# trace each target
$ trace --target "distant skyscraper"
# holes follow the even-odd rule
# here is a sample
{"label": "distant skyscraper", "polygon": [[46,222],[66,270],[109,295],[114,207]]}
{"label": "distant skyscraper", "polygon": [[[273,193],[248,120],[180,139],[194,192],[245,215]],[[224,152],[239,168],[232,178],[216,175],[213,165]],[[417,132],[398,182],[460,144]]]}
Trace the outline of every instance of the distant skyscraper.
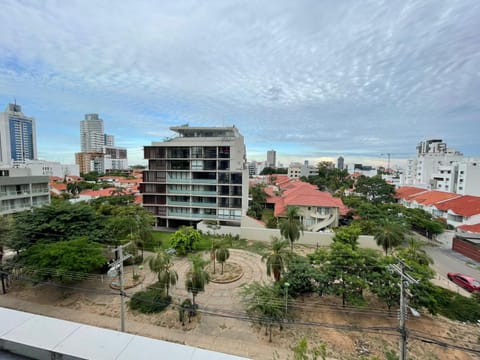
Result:
{"label": "distant skyscraper", "polygon": [[10,104],[9,103],[4,113],[0,113],[0,163],[10,163],[13,161],[18,161],[23,162],[26,160],[35,160],[37,157],[35,119],[24,115],[21,110],[21,106],[15,103],[16,104]]}
{"label": "distant skyscraper", "polygon": [[124,170],[128,169],[127,149],[114,146],[114,135],[104,134],[104,127],[103,120],[99,118],[98,114],[86,114],[85,119],[80,121],[81,152],[75,154],[76,162],[80,169],[80,173],[88,173],[92,171],[96,171],[100,173],[108,173],[109,171]]}
{"label": "distant skyscraper", "polygon": [[344,159],[341,155],[339,158],[338,156],[337,163],[337,168],[341,170],[345,169],[344,168]]}
{"label": "distant skyscraper", "polygon": [[99,118],[98,114],[86,114],[85,119],[80,121],[80,132],[81,148],[81,152],[101,152],[102,148],[105,144],[105,138],[103,120]]}
{"label": "distant skyscraper", "polygon": [[267,167],[270,167],[275,168],[276,166],[276,151],[274,150],[271,150],[267,151]]}

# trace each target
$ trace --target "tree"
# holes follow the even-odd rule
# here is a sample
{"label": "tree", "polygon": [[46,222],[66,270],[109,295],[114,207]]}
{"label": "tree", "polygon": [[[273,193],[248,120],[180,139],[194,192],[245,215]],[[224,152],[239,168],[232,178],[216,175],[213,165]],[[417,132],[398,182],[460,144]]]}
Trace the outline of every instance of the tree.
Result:
{"label": "tree", "polygon": [[8,215],[0,216],[0,266],[2,265],[5,248],[9,246],[14,233],[15,222],[13,217]]}
{"label": "tree", "polygon": [[153,215],[142,207],[136,204],[122,205],[124,206],[114,205],[110,209],[111,215],[108,220],[107,227],[108,232],[113,239],[111,240],[114,244],[118,245],[124,240],[132,241],[137,247],[141,249],[143,259],[144,244],[152,238],[152,228],[155,221]]}
{"label": "tree", "polygon": [[328,263],[325,267],[325,270],[331,279],[332,289],[335,295],[342,297],[342,305],[345,306],[347,302],[353,304],[363,304],[365,301],[363,297],[363,290],[367,285],[365,277],[365,258],[362,253],[351,247],[349,243],[337,242],[332,243]]}
{"label": "tree", "polygon": [[267,285],[254,282],[243,287],[241,293],[243,305],[245,305],[247,314],[251,317],[252,321],[259,323],[261,326],[265,326],[265,335],[269,335],[269,341],[272,342],[272,328],[275,323],[281,325],[285,317],[284,304],[284,299],[281,294],[278,287],[273,284],[271,285]]}
{"label": "tree", "polygon": [[224,264],[228,258],[229,258],[230,254],[229,250],[225,247],[220,247],[216,252],[216,259],[220,264],[221,262],[221,274],[223,275],[224,268]]}
{"label": "tree", "polygon": [[372,177],[360,176],[357,180],[355,187],[355,192],[361,196],[371,201],[375,204],[390,202],[394,202],[395,186],[389,184],[378,175]]}
{"label": "tree", "polygon": [[199,292],[203,292],[205,290],[205,286],[209,283],[210,278],[208,273],[204,269],[208,262],[204,260],[198,256],[192,256],[190,259],[191,263],[191,267],[186,275],[185,286],[188,292],[192,292],[192,302],[195,307],[195,298]]}
{"label": "tree", "polygon": [[315,289],[313,280],[315,279],[316,273],[314,267],[310,263],[306,257],[300,256],[293,256],[288,265],[288,271],[284,274],[283,279],[283,283],[289,283],[288,294],[295,297],[301,294],[313,293],[316,289]]}
{"label": "tree", "polygon": [[73,240],[61,241],[50,243],[37,243],[21,253],[20,254],[20,259],[27,271],[31,272],[36,279],[41,281],[51,279],[65,283],[69,283],[81,280],[86,279],[90,273],[104,265],[107,259],[102,255],[102,246],[85,238],[79,238]]}
{"label": "tree", "polygon": [[195,244],[199,242],[202,238],[201,233],[197,230],[196,230],[191,226],[182,226],[173,234],[170,240],[171,242],[171,247],[173,247],[179,255],[184,255],[193,251],[195,247]]}
{"label": "tree", "polygon": [[347,227],[342,227],[335,229],[335,234],[332,240],[335,244],[337,242],[349,245],[354,251],[358,246],[358,239],[362,230],[358,226],[354,225],[351,225]]}
{"label": "tree", "polygon": [[399,257],[400,257],[410,263],[415,263],[419,265],[427,267],[431,264],[433,264],[433,260],[426,252],[422,247],[424,244],[412,237],[408,241],[408,247],[397,250]]}
{"label": "tree", "polygon": [[290,242],[291,251],[293,254],[293,243],[298,240],[303,232],[303,226],[299,218],[299,209],[296,207],[287,207],[287,211],[286,218],[282,219],[280,223],[280,231],[282,236]]}
{"label": "tree", "polygon": [[385,255],[388,255],[388,250],[393,248],[399,245],[404,241],[405,237],[405,230],[401,224],[395,222],[391,222],[387,221],[380,227],[375,231],[374,238],[377,244],[383,248],[385,252]]}
{"label": "tree", "polygon": [[257,219],[261,219],[263,210],[265,209],[265,205],[267,196],[264,190],[266,184],[257,184],[249,188],[249,193],[251,197],[250,205],[248,210],[247,215],[253,217]]}
{"label": "tree", "polygon": [[272,275],[277,283],[280,279],[281,275],[285,268],[289,255],[285,248],[287,246],[287,242],[280,239],[276,237],[272,237],[271,246],[269,252],[262,257],[262,261],[266,261],[267,275],[270,276]]}
{"label": "tree", "polygon": [[67,201],[59,201],[34,209],[33,211],[23,212],[15,214],[16,223],[15,232],[15,236],[12,242],[12,247],[18,251],[22,250],[39,241],[60,241],[76,239],[80,237],[85,237],[93,241],[97,241],[101,242],[105,240],[105,217],[99,216],[89,204],[83,202],[72,204]]}
{"label": "tree", "polygon": [[173,265],[170,255],[161,250],[157,250],[156,254],[149,258],[148,264],[150,269],[157,274],[158,280],[160,285],[165,289],[167,297],[169,296],[169,290],[170,286],[175,286],[178,280],[178,276],[177,272],[173,269]]}

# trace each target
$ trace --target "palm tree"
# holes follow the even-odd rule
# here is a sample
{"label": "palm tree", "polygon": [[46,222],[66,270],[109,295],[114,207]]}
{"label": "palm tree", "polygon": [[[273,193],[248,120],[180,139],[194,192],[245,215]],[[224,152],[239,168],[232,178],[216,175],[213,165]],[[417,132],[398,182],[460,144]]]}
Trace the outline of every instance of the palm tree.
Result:
{"label": "palm tree", "polygon": [[423,243],[419,241],[412,237],[411,237],[406,248],[402,249],[402,253],[407,260],[413,261],[421,265],[426,266],[434,263],[433,259],[427,254],[425,250],[422,249]]}
{"label": "palm tree", "polygon": [[374,238],[377,244],[383,248],[385,252],[385,255],[388,255],[388,250],[393,248],[401,244],[405,239],[405,230],[401,224],[393,222],[387,222],[382,226],[375,231]]}
{"label": "palm tree", "polygon": [[198,256],[193,256],[195,257],[191,257],[191,266],[190,270],[186,274],[185,286],[188,292],[192,292],[192,301],[194,307],[195,305],[195,298],[199,292],[203,292],[210,279],[208,273],[204,269],[204,268],[208,262],[204,260]]}
{"label": "palm tree", "polygon": [[159,250],[161,251],[157,251],[156,255],[150,258],[148,263],[151,270],[152,271],[157,273],[159,283],[162,288],[166,290],[166,295],[169,296],[169,290],[170,286],[175,286],[178,280],[178,275],[176,271],[172,268],[174,264],[171,261],[171,256],[163,251]]}
{"label": "palm tree", "polygon": [[267,274],[269,276],[273,275],[276,282],[280,281],[281,274],[285,268],[286,263],[290,255],[285,249],[288,244],[287,242],[276,237],[272,237],[272,241],[271,245],[270,252],[266,254],[262,257],[262,261],[266,260]]}
{"label": "palm tree", "polygon": [[290,242],[291,247],[291,251],[293,254],[293,243],[299,239],[302,232],[303,234],[303,226],[299,218],[300,217],[299,213],[299,209],[296,207],[287,207],[287,214],[286,218],[281,221],[280,226],[280,231],[282,236]]}
{"label": "palm tree", "polygon": [[216,252],[216,259],[220,264],[221,262],[221,274],[223,275],[224,268],[224,264],[228,258],[229,258],[230,254],[228,249],[224,247],[220,247]]}

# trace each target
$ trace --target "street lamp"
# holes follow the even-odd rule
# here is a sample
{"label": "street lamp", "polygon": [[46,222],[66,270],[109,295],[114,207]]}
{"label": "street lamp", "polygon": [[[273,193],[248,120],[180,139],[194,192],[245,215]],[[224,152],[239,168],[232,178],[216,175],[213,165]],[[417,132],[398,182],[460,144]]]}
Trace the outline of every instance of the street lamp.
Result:
{"label": "street lamp", "polygon": [[288,304],[288,289],[290,285],[288,282],[286,282],[284,283],[285,291],[285,317],[287,316]]}

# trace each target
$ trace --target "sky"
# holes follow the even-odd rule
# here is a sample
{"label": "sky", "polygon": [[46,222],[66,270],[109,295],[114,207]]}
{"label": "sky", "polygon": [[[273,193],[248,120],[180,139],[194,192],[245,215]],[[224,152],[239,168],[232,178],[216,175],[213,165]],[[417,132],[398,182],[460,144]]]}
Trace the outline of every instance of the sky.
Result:
{"label": "sky", "polygon": [[236,126],[245,138],[248,160],[265,161],[267,150],[276,149],[278,160],[285,165],[293,161],[314,163],[343,156],[346,163],[385,164],[389,153],[392,165],[400,166],[415,155],[415,146],[424,139],[438,138],[468,156],[480,156],[480,1],[476,0],[294,0],[237,1],[233,0],[183,1],[31,0],[2,0],[0,15],[0,112],[10,102],[18,102],[25,114],[36,118],[38,158],[74,164],[74,154],[80,151],[79,123],[86,113],[97,113],[104,120],[105,132],[115,136],[115,145],[128,148],[130,165],[144,163],[142,147],[175,135],[169,128],[187,123],[191,126]]}

